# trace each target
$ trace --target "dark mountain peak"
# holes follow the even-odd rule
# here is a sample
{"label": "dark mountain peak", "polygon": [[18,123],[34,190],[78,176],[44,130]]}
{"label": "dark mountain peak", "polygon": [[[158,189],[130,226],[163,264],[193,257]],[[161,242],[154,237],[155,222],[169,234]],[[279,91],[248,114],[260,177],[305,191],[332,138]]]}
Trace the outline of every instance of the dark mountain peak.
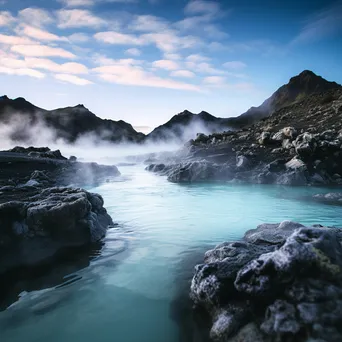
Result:
{"label": "dark mountain peak", "polygon": [[79,104],[75,106],[75,108],[86,109],[86,108],[83,104]]}
{"label": "dark mountain peak", "polygon": [[185,111],[184,109],[184,111],[177,114],[177,115],[182,116],[194,115],[195,114],[186,109]]}
{"label": "dark mountain peak", "polygon": [[8,101],[9,99],[7,95],[4,95],[0,97],[0,101]]}
{"label": "dark mountain peak", "polygon": [[236,118],[231,118],[230,121],[232,126],[240,128],[252,124],[261,119],[269,116],[276,111],[282,108],[293,104],[304,99],[306,97],[314,94],[323,92],[341,87],[342,86],[335,82],[331,82],[316,74],[310,70],[304,70],[299,74],[291,78],[288,83],[282,86],[273,93],[272,96],[267,99],[258,107],[253,107],[243,114]]}

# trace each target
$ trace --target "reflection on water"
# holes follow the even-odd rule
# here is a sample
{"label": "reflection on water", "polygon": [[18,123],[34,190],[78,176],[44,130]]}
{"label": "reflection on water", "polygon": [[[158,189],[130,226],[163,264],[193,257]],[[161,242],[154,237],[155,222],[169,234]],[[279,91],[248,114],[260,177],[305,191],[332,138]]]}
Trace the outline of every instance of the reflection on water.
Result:
{"label": "reflection on water", "polygon": [[[278,222],[284,220],[293,220],[306,224],[320,224],[342,226],[342,208],[322,205],[311,201],[301,201],[302,196],[309,198],[313,193],[325,191],[330,189],[300,188],[291,188],[271,186],[251,186],[224,184],[179,185],[166,182],[165,178],[144,171],[142,166],[121,166],[122,175],[116,182],[109,182],[90,190],[102,194],[105,200],[105,206],[118,226],[109,231],[99,256],[88,258],[87,264],[80,264],[77,271],[71,269],[67,272],[71,276],[63,278],[64,286],[57,286],[62,282],[54,282],[43,291],[32,291],[47,285],[43,282],[28,288],[26,283],[19,289],[28,291],[7,310],[0,313],[1,341],[18,342],[48,341],[53,342],[61,341],[142,342],[175,342],[193,339],[192,322],[188,315],[187,296],[189,282],[194,264],[200,262],[204,251],[225,240],[239,239],[245,231],[263,222]],[[50,273],[57,276],[63,273],[54,268]]]}

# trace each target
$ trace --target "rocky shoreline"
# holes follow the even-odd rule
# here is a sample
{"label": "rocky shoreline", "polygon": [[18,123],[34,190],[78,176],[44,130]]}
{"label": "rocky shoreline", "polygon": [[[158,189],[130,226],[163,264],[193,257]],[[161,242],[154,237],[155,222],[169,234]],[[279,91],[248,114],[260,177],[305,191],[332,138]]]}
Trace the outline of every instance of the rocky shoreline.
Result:
{"label": "rocky shoreline", "polygon": [[275,112],[269,117],[259,121],[255,124],[244,129],[224,132],[210,135],[198,134],[196,139],[188,142],[183,149],[176,153],[172,161],[160,159],[147,166],[147,170],[167,176],[170,182],[179,182],[228,181],[262,184],[301,185],[342,185],[342,89],[337,89],[320,94],[310,96],[299,102]]}
{"label": "rocky shoreline", "polygon": [[246,232],[242,241],[226,242],[205,253],[204,263],[196,266],[191,285],[190,295],[196,310],[202,312],[201,316],[205,315],[207,321],[211,322],[209,329],[210,340],[219,342],[322,341],[336,342],[342,340],[342,331],[340,323],[342,319],[342,229],[318,226],[307,227],[290,221],[285,221],[279,224],[263,224],[252,230]]}
{"label": "rocky shoreline", "polygon": [[[107,228],[114,225],[104,206],[104,201],[100,195],[89,192],[78,187],[95,184],[120,174],[116,166],[106,166],[93,163],[83,163],[77,162],[75,157],[66,160],[59,151],[51,151],[47,148],[22,148],[18,147],[8,151],[0,152],[0,282],[4,288],[10,291],[16,282],[25,280],[26,275],[53,267],[63,258],[78,254],[82,250],[91,250],[93,245],[100,241],[105,235]],[[5,290],[1,292],[0,302],[5,299],[7,294]]]}

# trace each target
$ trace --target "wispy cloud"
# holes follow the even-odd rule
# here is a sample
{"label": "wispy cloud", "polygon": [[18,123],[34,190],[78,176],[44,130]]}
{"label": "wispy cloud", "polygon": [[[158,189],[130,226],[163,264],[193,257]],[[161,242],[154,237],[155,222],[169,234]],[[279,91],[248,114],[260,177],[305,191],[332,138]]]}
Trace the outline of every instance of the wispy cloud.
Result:
{"label": "wispy cloud", "polygon": [[58,11],[57,10],[58,26],[60,28],[70,28],[87,27],[95,29],[107,25],[107,21],[98,16],[97,16],[88,10],[80,9],[63,9]]}
{"label": "wispy cloud", "polygon": [[68,40],[74,43],[83,43],[88,42],[90,38],[87,34],[83,33],[79,32],[81,33],[75,33],[68,36]]}
{"label": "wispy cloud", "polygon": [[328,8],[325,8],[308,19],[301,31],[293,40],[291,43],[294,44],[316,41],[329,36],[333,35],[337,33],[342,34],[342,1],[338,1]]}
{"label": "wispy cloud", "polygon": [[69,40],[65,37],[56,35],[40,28],[35,27],[27,25],[23,25],[16,29],[16,33],[27,36],[40,41],[67,41]]}
{"label": "wispy cloud", "polygon": [[11,51],[25,56],[34,57],[58,57],[63,58],[72,59],[76,58],[76,55],[66,50],[61,48],[57,48],[44,45],[15,45],[11,47]]}
{"label": "wispy cloud", "polygon": [[150,32],[156,32],[165,30],[169,29],[169,25],[171,25],[165,19],[151,15],[137,15],[139,16],[135,16],[129,27],[130,27],[130,29],[135,31]]}
{"label": "wispy cloud", "polygon": [[98,3],[102,3],[100,2],[106,3],[104,2],[119,3],[133,3],[137,1],[138,0],[57,0],[65,6],[68,7],[88,7],[96,5]]}
{"label": "wispy cloud", "polygon": [[0,67],[0,73],[9,75],[28,76],[41,79],[45,77],[45,74],[36,70],[27,68],[23,68],[13,69],[1,66]]}
{"label": "wispy cloud", "polygon": [[20,23],[27,23],[32,26],[36,26],[40,27],[54,22],[54,19],[49,12],[43,9],[39,8],[26,8],[20,11],[19,10],[18,16]]}
{"label": "wispy cloud", "polygon": [[67,7],[74,7],[93,6],[94,4],[94,0],[57,0],[61,3]]}
{"label": "wispy cloud", "polygon": [[176,77],[187,78],[191,78],[195,77],[195,74],[192,72],[188,70],[175,70],[177,71],[172,71],[170,74],[170,76]]}
{"label": "wispy cloud", "polygon": [[64,74],[57,74],[53,76],[58,80],[65,82],[70,83],[77,85],[83,86],[92,84],[92,82],[88,80],[74,75]]}
{"label": "wispy cloud", "polygon": [[111,65],[104,65],[93,69],[92,71],[98,74],[98,77],[105,81],[123,85],[140,86],[155,87],[173,89],[195,91],[200,91],[199,87],[195,85],[176,81],[172,79],[167,78],[163,78],[145,70],[140,66],[135,63],[127,63],[126,61],[118,60],[116,64],[112,59]]}
{"label": "wispy cloud", "polygon": [[10,12],[6,11],[1,11],[0,14],[0,26],[7,26],[11,24],[11,23],[15,21],[14,17],[12,16]]}
{"label": "wispy cloud", "polygon": [[225,77],[217,76],[208,76],[210,77],[206,77],[203,79],[203,83],[210,86],[221,86],[225,84],[226,84],[226,79]]}
{"label": "wispy cloud", "polygon": [[218,13],[220,10],[220,5],[219,3],[214,1],[198,0],[192,0],[186,5],[185,10],[184,10],[187,15],[208,14],[212,15]]}
{"label": "wispy cloud", "polygon": [[12,45],[23,44],[21,45],[28,44],[35,44],[35,42],[29,38],[16,36],[0,34],[0,42],[1,44]]}
{"label": "wispy cloud", "polygon": [[134,35],[121,33],[113,31],[107,31],[105,32],[99,32],[94,35],[95,39],[104,43],[116,45],[141,45],[145,44],[145,41],[139,37]]}
{"label": "wispy cloud", "polygon": [[223,64],[223,68],[224,67],[228,69],[236,70],[240,70],[246,68],[247,65],[244,63],[240,61],[229,61],[231,62],[227,62]]}
{"label": "wispy cloud", "polygon": [[179,69],[179,66],[177,62],[170,60],[157,60],[159,61],[154,61],[152,64],[152,66],[160,69],[169,70],[175,70]]}
{"label": "wispy cloud", "polygon": [[141,50],[140,50],[136,48],[129,48],[131,49],[127,49],[125,52],[125,54],[133,56],[140,56],[141,54]]}

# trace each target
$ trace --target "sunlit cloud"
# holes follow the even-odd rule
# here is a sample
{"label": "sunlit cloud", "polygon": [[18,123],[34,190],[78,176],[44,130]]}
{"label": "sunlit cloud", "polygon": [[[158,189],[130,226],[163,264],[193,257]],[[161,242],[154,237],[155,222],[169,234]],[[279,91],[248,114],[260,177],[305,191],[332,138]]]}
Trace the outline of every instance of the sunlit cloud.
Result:
{"label": "sunlit cloud", "polygon": [[40,28],[35,27],[27,25],[24,25],[17,29],[17,33],[19,34],[25,35],[37,40],[44,41],[67,41],[69,40],[65,37],[56,35]]}
{"label": "sunlit cloud", "polygon": [[0,34],[0,42],[1,44],[12,45],[19,45],[17,44],[23,45],[34,44],[36,43],[32,40],[26,37],[22,37],[9,35]]}
{"label": "sunlit cloud", "polygon": [[116,45],[141,45],[145,44],[145,41],[137,36],[129,34],[125,34],[113,31],[109,31],[105,32],[100,32],[95,34],[94,37],[95,39],[104,43]]}
{"label": "sunlit cloud", "polygon": [[18,53],[25,56],[34,57],[58,57],[62,58],[73,59],[77,56],[72,53],[61,48],[57,48],[44,45],[15,45],[11,47],[11,51],[14,52]]}
{"label": "sunlit cloud", "polygon": [[57,74],[53,76],[58,80],[65,82],[70,83],[77,85],[83,86],[92,84],[94,83],[88,80],[74,75],[64,74]]}
{"label": "sunlit cloud", "polygon": [[6,11],[1,11],[0,14],[0,26],[7,26],[11,24],[15,21],[15,19],[11,14],[10,12]]}
{"label": "sunlit cloud", "polygon": [[119,62],[115,64],[101,66],[91,70],[98,75],[98,77],[108,82],[125,85],[136,86],[155,87],[182,90],[196,91],[200,91],[199,87],[195,85],[176,81],[172,79],[167,78],[163,78],[145,70],[141,66],[130,64],[125,64],[121,61],[117,61]]}
{"label": "sunlit cloud", "polygon": [[191,0],[186,6],[184,12],[188,15],[208,14],[212,15],[218,13],[220,10],[220,5],[219,3],[214,1],[198,0]]}
{"label": "sunlit cloud", "polygon": [[192,72],[188,70],[175,70],[177,71],[172,71],[170,74],[170,76],[177,77],[188,78],[192,78],[196,76],[195,73]]}
{"label": "sunlit cloud", "polygon": [[225,84],[226,84],[226,79],[225,77],[217,76],[208,76],[210,77],[206,77],[203,79],[203,83],[210,86],[221,86]]}
{"label": "sunlit cloud", "polygon": [[0,67],[0,73],[9,75],[28,76],[40,79],[44,78],[45,76],[46,75],[41,72],[33,69],[25,68],[21,68],[13,69],[1,66]]}
{"label": "sunlit cloud", "polygon": [[154,61],[152,64],[152,66],[160,69],[169,70],[175,70],[179,69],[179,65],[177,62],[170,60],[157,60],[159,61]]}

